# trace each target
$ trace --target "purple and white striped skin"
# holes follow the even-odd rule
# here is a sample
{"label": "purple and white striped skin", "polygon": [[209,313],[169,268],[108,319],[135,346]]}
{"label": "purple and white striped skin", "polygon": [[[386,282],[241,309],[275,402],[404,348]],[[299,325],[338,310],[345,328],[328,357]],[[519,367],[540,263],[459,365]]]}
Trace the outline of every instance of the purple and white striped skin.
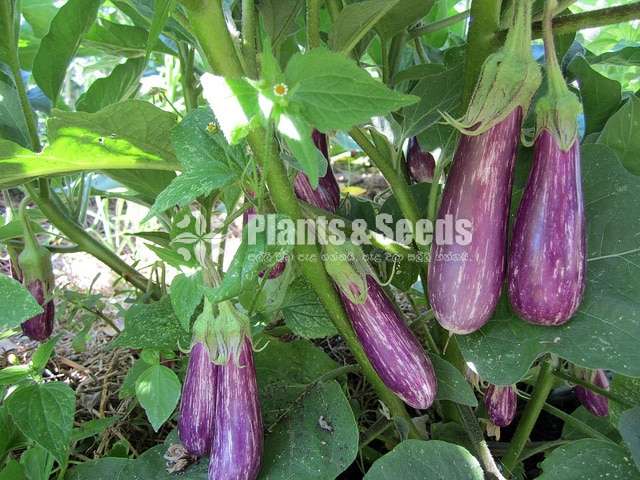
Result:
{"label": "purple and white striped skin", "polygon": [[[595,416],[607,416],[609,413],[608,402],[607,398],[588,389],[579,385],[575,386],[575,393],[577,398],[584,407]],[[595,385],[609,391],[609,382],[604,371],[601,368],[588,375],[584,375],[586,379]]]}
{"label": "purple and white striped skin", "polygon": [[421,150],[417,137],[413,137],[409,140],[407,152],[407,164],[411,177],[416,183],[427,182],[431,182],[433,179],[435,168],[435,160],[433,156],[430,152]]}
{"label": "purple and white striped skin", "polygon": [[354,304],[341,292],[342,301],[356,333],[373,367],[388,388],[409,405],[418,409],[427,409],[433,404],[437,390],[437,381],[432,364],[421,345],[397,312],[394,306],[373,277],[367,275],[368,295],[365,303],[361,305]]}
{"label": "purple and white striped skin", "polygon": [[180,412],[178,423],[179,438],[190,455],[201,456],[209,454],[213,437],[214,425],[217,367],[210,359],[207,347],[201,342],[196,342],[192,347],[181,397]]}
{"label": "purple and white striped skin", "polygon": [[[305,174],[301,172],[296,175],[294,182],[294,189],[297,197],[306,202],[318,208],[324,209],[334,213],[337,209],[340,201],[340,194],[339,187],[330,164],[328,162],[326,174],[320,178],[318,188],[314,190],[309,182],[308,178]],[[326,135],[314,130],[312,135],[314,143],[328,161],[329,159],[328,144]]]}
{"label": "purple and white striped skin", "polygon": [[208,480],[255,480],[259,474],[263,447],[263,430],[251,341],[245,336],[238,360],[232,358],[224,365],[219,365],[217,371],[217,391],[213,441],[208,473]]}
{"label": "purple and white striped skin", "polygon": [[495,425],[499,427],[505,427],[511,424],[514,420],[517,408],[517,393],[514,385],[500,386],[490,384],[486,391],[484,399],[485,405],[490,421]]}
{"label": "purple and white striped skin", "polygon": [[41,281],[36,279],[30,282],[26,287],[37,302],[43,308],[43,312],[21,323],[21,327],[24,334],[32,340],[41,341],[47,340],[52,334],[54,325],[55,309],[53,300],[50,300],[45,303],[47,292],[46,286]]}
{"label": "purple and white striped skin", "polygon": [[469,334],[481,328],[490,318],[498,302],[505,273],[508,218],[515,159],[519,142],[522,119],[522,108],[518,107],[507,118],[479,136],[462,135],[444,191],[438,217],[441,221],[450,216],[454,222],[465,220],[471,222],[471,242],[467,245],[461,245],[454,241],[449,244],[435,240],[432,249],[428,275],[429,298],[437,320],[446,329],[457,334]]}
{"label": "purple and white striped skin", "polygon": [[554,135],[544,128],[540,133],[535,142],[533,167],[517,214],[510,248],[508,288],[510,302],[516,313],[525,320],[533,324],[549,326],[561,325],[571,318],[579,306],[585,289],[586,257],[586,237],[584,205],[580,169],[580,143],[576,139],[569,150],[563,151]]}

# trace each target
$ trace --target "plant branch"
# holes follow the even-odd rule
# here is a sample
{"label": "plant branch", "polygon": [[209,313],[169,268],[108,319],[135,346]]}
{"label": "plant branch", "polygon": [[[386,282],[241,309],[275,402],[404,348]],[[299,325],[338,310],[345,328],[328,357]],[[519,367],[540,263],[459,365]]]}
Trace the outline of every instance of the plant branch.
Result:
{"label": "plant branch", "polygon": [[502,460],[505,470],[510,474],[514,469],[519,459],[548,396],[553,386],[554,378],[552,372],[552,368],[548,361],[544,360],[541,365],[534,391],[532,396],[525,409],[506,453]]}
{"label": "plant branch", "polygon": [[[553,21],[553,26],[554,34],[559,34],[572,33],[583,29],[606,26],[613,24],[626,22],[640,18],[640,2],[635,2],[630,4],[606,8],[580,13],[556,17]],[[534,22],[533,27],[533,38],[541,38],[543,33],[542,22]]]}
{"label": "plant branch", "polygon": [[320,30],[320,12],[321,0],[307,0],[307,17],[306,21],[307,25],[307,40],[309,49],[317,48],[321,45]]}
{"label": "plant branch", "polygon": [[254,0],[242,0],[242,52],[246,62],[247,72],[250,77],[255,79],[258,77],[257,62],[256,40],[257,38],[256,34],[257,28],[256,23],[256,9]]}
{"label": "plant branch", "polygon": [[419,37],[425,34],[433,33],[444,29],[456,24],[457,23],[466,20],[470,14],[470,10],[465,11],[460,13],[425,25],[414,28],[409,31],[410,38],[414,38]]}
{"label": "plant branch", "polygon": [[551,414],[564,421],[564,423],[569,425],[593,438],[603,440],[612,443],[612,440],[605,435],[599,432],[573,416],[545,402],[542,409]]}
{"label": "plant branch", "polygon": [[[386,387],[373,368],[353,329],[339,297],[321,261],[319,246],[315,245],[297,245],[293,251],[299,259],[302,273],[312,286],[340,334],[344,339],[361,368],[363,373],[394,417],[402,417],[413,425],[402,401]],[[197,7],[189,10],[189,18],[195,35],[199,42],[205,57],[212,67],[217,69],[217,73],[230,78],[237,78],[244,74],[229,33],[224,22],[221,0],[201,0],[196,2],[190,1],[187,6]],[[277,211],[286,215],[294,221],[304,218],[288,177],[287,172],[274,142],[265,142],[265,132],[263,128],[256,128],[246,137],[259,164],[268,165],[267,184]],[[419,433],[414,429],[411,435],[419,439]]]}
{"label": "plant branch", "polygon": [[[53,225],[79,247],[105,264],[131,284],[142,291],[147,291],[150,283],[148,279],[134,269],[121,259],[105,245],[92,237],[84,228],[66,216],[55,204],[50,194],[48,185],[45,180],[40,180],[40,193],[31,184],[24,184],[31,198]],[[154,298],[160,298],[160,291],[157,285],[152,284],[151,293]]]}

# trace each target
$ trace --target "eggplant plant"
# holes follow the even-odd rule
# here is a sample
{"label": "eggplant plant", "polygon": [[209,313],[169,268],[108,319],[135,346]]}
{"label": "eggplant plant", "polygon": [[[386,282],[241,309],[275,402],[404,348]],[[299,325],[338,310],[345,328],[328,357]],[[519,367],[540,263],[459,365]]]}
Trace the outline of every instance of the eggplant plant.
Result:
{"label": "eggplant plant", "polygon": [[0,5],[0,335],[0,479],[163,478],[253,480],[365,478],[530,479],[585,478],[640,479],[638,361],[640,269],[638,43],[639,2],[532,0],[126,0],[1,0]]}

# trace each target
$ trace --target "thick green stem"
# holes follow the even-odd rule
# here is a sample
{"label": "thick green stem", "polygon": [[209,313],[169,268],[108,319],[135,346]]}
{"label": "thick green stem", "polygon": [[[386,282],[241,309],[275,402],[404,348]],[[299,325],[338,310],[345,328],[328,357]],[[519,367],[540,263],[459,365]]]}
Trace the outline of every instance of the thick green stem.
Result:
{"label": "thick green stem", "polygon": [[[297,245],[294,251],[299,260],[302,273],[312,286],[340,334],[341,334],[361,368],[363,373],[394,417],[402,417],[413,425],[402,401],[391,392],[384,384],[373,368],[354,332],[340,299],[328,275],[320,258],[320,251],[318,245]],[[239,77],[244,73],[223,20],[221,0],[202,0],[196,4],[196,8],[189,11],[189,18],[195,35],[208,62],[220,74],[230,78]],[[295,221],[304,217],[289,180],[286,169],[273,142],[265,145],[263,128],[255,128],[247,139],[259,164],[268,165],[267,184],[277,211],[286,215]],[[412,431],[412,437],[420,437],[415,427]]]}
{"label": "thick green stem", "polygon": [[499,45],[500,17],[502,0],[473,0],[470,12],[471,19],[468,36],[468,42],[466,50],[465,77],[465,82],[463,96],[463,103],[465,107],[470,100],[482,68],[482,66],[487,57],[497,49]]}
{"label": "thick green stem", "polygon": [[242,0],[242,50],[248,75],[255,80],[258,76],[256,42],[257,38],[256,34],[257,28],[256,13],[256,9],[254,0]]}
{"label": "thick green stem", "polygon": [[307,0],[307,40],[309,49],[317,48],[321,45],[320,30],[320,12],[321,0]]}
{"label": "thick green stem", "polygon": [[560,95],[568,91],[556,53],[554,34],[552,25],[554,13],[557,7],[557,0],[548,0],[545,5],[543,22],[544,28],[544,39],[545,59],[547,67],[547,78],[550,93]]}
{"label": "thick green stem", "polygon": [[[52,200],[46,180],[41,180],[39,193],[29,184],[25,185],[33,201],[55,227],[79,247],[105,264],[121,276],[128,282],[142,291],[147,291],[150,281],[122,260],[106,246],[94,238],[81,226],[66,216],[55,204]],[[160,298],[159,287],[152,283],[151,294],[156,298]]]}
{"label": "thick green stem", "polygon": [[505,470],[509,473],[513,472],[519,458],[528,440],[530,435],[554,383],[554,377],[552,373],[552,368],[549,362],[545,360],[541,364],[534,392],[523,413],[509,447],[505,455],[502,460]]}
{"label": "thick green stem", "polygon": [[343,7],[342,2],[341,0],[326,0],[326,4],[332,21],[335,21]]}

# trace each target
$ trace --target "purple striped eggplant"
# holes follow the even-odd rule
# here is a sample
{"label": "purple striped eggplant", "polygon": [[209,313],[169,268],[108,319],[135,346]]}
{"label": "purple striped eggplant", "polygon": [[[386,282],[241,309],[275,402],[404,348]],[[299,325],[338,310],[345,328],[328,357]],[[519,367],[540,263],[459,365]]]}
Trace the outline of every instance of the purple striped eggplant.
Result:
{"label": "purple striped eggplant", "polygon": [[437,390],[437,381],[432,364],[421,345],[397,312],[394,306],[373,277],[367,276],[368,295],[363,305],[354,304],[345,294],[340,291],[343,302],[356,334],[375,370],[388,388],[409,405],[418,409],[425,409],[431,406],[435,398]]}
{"label": "purple striped eggplant", "polygon": [[[547,36],[545,47],[547,64],[548,92],[538,103],[536,109],[537,131],[535,140],[533,165],[516,218],[510,249],[508,291],[512,307],[519,316],[530,323],[548,326],[562,325],[571,318],[579,306],[585,289],[586,257],[586,230],[580,166],[580,149],[577,118],[580,111],[580,104],[576,96],[568,89],[556,57],[552,34]],[[547,8],[545,16],[545,29],[551,29],[552,8]]]}
{"label": "purple striped eggplant", "polygon": [[54,325],[55,309],[54,303],[51,297],[54,285],[54,278],[52,265],[51,254],[46,248],[40,245],[31,227],[30,221],[26,212],[26,205],[29,198],[25,198],[20,205],[20,218],[23,228],[24,248],[18,257],[18,268],[21,275],[23,284],[42,308],[43,312],[22,323],[21,327],[24,334],[32,340],[43,341],[49,338],[52,333]]}
{"label": "purple striped eggplant", "polygon": [[192,347],[182,392],[178,424],[179,438],[189,454],[196,456],[207,455],[210,451],[213,438],[216,392],[216,382],[217,366],[211,361],[207,347],[203,342],[197,340]]}
{"label": "purple striped eggplant", "polygon": [[493,425],[500,427],[505,427],[511,424],[515,417],[517,406],[517,393],[514,385],[500,386],[490,384],[485,393],[484,402],[489,418]]}
{"label": "purple striped eggplant", "polygon": [[434,157],[430,152],[422,150],[417,137],[412,137],[409,141],[407,152],[407,166],[412,179],[415,183],[431,182],[433,179],[435,168],[435,161]]}
{"label": "purple striped eggplant", "polygon": [[[578,385],[574,389],[576,396],[582,405],[595,416],[606,416],[609,414],[608,399],[602,395],[596,393],[582,386]],[[601,368],[594,371],[579,369],[582,373],[578,375],[583,379],[595,385],[606,390],[610,388],[608,379],[605,373]]]}
{"label": "purple striped eggplant", "polygon": [[521,318],[538,325],[559,325],[568,321],[579,307],[585,287],[586,257],[586,240],[584,207],[580,171],[580,146],[577,139],[567,151],[563,150],[555,136],[545,129],[537,138],[535,143],[533,167],[517,214],[510,248],[508,292],[512,307]]}
{"label": "purple striped eggplant", "polygon": [[246,335],[242,342],[237,358],[232,356],[228,358],[226,363],[217,367],[217,382],[216,409],[214,427],[214,435],[208,473],[209,480],[255,480],[259,474],[263,447],[263,430],[251,341]]}
{"label": "purple striped eggplant", "polygon": [[[298,198],[318,208],[324,209],[334,213],[337,209],[340,201],[340,194],[339,187],[329,162],[328,162],[326,174],[319,179],[319,185],[317,189],[313,189],[306,175],[301,172],[296,175],[294,183],[294,189]],[[314,130],[312,135],[314,143],[328,161],[329,160],[328,144],[326,135]]]}
{"label": "purple striped eggplant", "polygon": [[517,108],[503,121],[478,137],[462,135],[444,191],[437,219],[444,222],[449,218],[456,222],[463,220],[470,222],[472,230],[470,243],[439,242],[437,237],[432,249],[428,275],[429,297],[436,318],[443,327],[456,334],[468,334],[481,328],[490,318],[497,304],[505,274],[505,267],[508,220],[514,164],[519,141],[522,118],[522,108]]}

